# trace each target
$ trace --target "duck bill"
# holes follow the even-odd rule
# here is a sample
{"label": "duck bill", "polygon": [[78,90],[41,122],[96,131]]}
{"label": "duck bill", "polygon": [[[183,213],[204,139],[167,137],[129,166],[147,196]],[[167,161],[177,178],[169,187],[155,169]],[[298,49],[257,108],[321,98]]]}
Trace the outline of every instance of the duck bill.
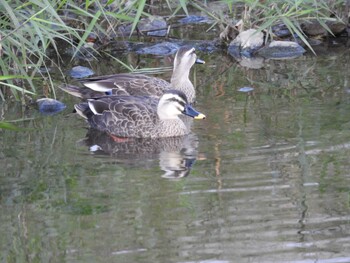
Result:
{"label": "duck bill", "polygon": [[191,117],[195,119],[205,119],[206,117],[205,115],[195,110],[192,106],[188,105],[186,105],[184,110],[183,113],[183,114]]}
{"label": "duck bill", "polygon": [[199,58],[197,58],[195,62],[197,64],[205,64],[205,61]]}

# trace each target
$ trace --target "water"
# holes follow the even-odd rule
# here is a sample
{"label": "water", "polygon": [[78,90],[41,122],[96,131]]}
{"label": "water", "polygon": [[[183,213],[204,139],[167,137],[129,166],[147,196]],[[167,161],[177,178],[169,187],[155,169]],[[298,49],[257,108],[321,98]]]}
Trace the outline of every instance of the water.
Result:
{"label": "water", "polygon": [[[148,142],[134,142],[130,148],[126,142],[115,143],[104,137],[85,138],[87,131],[85,121],[69,112],[78,100],[58,91],[58,99],[67,103],[67,110],[55,116],[41,116],[34,108],[24,109],[16,103],[1,104],[1,115],[7,120],[19,120],[14,124],[24,129],[19,132],[4,130],[0,132],[0,161],[2,169],[0,175],[0,230],[1,262],[226,262],[350,262],[350,142],[349,50],[340,48],[328,48],[327,54],[316,56],[308,55],[294,60],[265,62],[263,69],[249,69],[242,67],[224,54],[201,54],[208,64],[196,67],[192,76],[198,90],[198,102],[196,107],[207,115],[206,121],[196,121],[191,135],[180,140],[160,141],[157,147]],[[110,73],[110,61],[101,67],[93,63],[93,70],[99,74]],[[166,59],[147,59],[147,63],[159,66],[172,64]],[[143,152],[138,143],[145,143],[151,149]],[[242,87],[254,87],[252,92],[239,92]],[[170,71],[161,76],[169,79]]]}

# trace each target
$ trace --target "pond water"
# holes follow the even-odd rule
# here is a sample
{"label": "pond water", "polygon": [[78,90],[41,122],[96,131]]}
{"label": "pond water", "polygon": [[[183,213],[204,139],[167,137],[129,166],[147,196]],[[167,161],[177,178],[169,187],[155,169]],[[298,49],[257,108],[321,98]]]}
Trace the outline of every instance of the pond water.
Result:
{"label": "pond water", "polygon": [[[192,134],[184,138],[174,140],[159,140],[157,147],[150,142],[117,143],[101,136],[87,136],[85,121],[70,112],[77,99],[57,90],[57,98],[67,104],[67,110],[53,116],[42,116],[33,108],[23,108],[17,103],[0,103],[1,117],[6,120],[17,120],[16,124],[23,131],[2,130],[0,140],[0,223],[1,262],[254,262],[350,262],[350,49],[337,46],[327,48],[317,56],[309,54],[292,60],[266,61],[261,69],[250,69],[243,67],[224,53],[198,54],[208,62],[204,65],[196,65],[191,76],[198,93],[197,108],[207,115],[207,119],[193,123]],[[128,54],[129,63],[141,60],[141,66],[171,66],[170,58],[140,57]],[[90,64],[96,74],[118,73],[113,61]],[[238,91],[244,87],[254,88],[249,92]],[[170,71],[159,76],[169,80]],[[58,84],[64,80],[57,78]]]}

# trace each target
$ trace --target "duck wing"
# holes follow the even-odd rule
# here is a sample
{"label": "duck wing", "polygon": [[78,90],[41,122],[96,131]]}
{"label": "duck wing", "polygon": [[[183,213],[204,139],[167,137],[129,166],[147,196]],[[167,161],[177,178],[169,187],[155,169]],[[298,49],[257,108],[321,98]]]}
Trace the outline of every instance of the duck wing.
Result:
{"label": "duck wing", "polygon": [[163,91],[171,88],[170,83],[164,80],[154,77],[138,74],[127,74],[118,74],[114,75],[100,76],[89,78],[83,80],[83,85],[95,91],[102,92],[106,94],[120,95],[143,96],[150,96],[159,97],[165,92]]}
{"label": "duck wing", "polygon": [[158,99],[148,97],[112,96],[107,96],[101,98],[88,100],[87,104],[91,112],[85,115],[92,128],[112,134],[121,137],[147,137],[151,135],[158,121],[157,108]]}
{"label": "duck wing", "polygon": [[[68,93],[76,97],[78,97],[85,100],[87,99],[94,98],[98,98],[106,95],[107,94],[97,91],[96,91],[86,87],[80,87],[72,85],[66,84],[64,85],[59,86],[59,88]],[[124,92],[120,92],[120,95],[128,95]],[[119,94],[114,94],[117,95]]]}

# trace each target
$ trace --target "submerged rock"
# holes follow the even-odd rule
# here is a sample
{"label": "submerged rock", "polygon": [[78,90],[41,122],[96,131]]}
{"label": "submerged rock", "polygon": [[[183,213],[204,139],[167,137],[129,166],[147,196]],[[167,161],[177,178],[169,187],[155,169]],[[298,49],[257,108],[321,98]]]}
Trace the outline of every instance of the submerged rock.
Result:
{"label": "submerged rock", "polygon": [[215,51],[221,50],[222,48],[220,45],[221,43],[215,40],[211,41],[204,40],[200,41],[185,41],[178,44],[181,46],[186,45],[190,45],[196,48],[196,51],[201,51],[207,53],[211,53]]}
{"label": "submerged rock", "polygon": [[40,67],[39,70],[39,72],[44,74],[53,72],[53,67]]}
{"label": "submerged rock", "polygon": [[272,31],[275,36],[282,38],[288,37],[292,35],[290,31],[286,25],[284,24],[277,24],[279,25],[272,26]]}
{"label": "submerged rock", "polygon": [[288,59],[295,58],[302,55],[305,51],[305,49],[298,44],[299,43],[288,41],[272,41],[268,46],[258,51],[258,55],[259,55],[265,58],[274,59]]}
{"label": "submerged rock", "polygon": [[92,75],[95,73],[92,70],[86,67],[80,66],[75,66],[68,72],[71,77],[74,78],[84,78]]}
{"label": "submerged rock", "polygon": [[261,32],[257,30],[253,29],[249,29],[238,34],[238,35],[229,45],[229,46],[228,50],[231,55],[235,57],[237,56],[237,52],[239,49],[239,54],[244,56],[249,57],[251,56],[253,52],[261,48],[264,42],[264,34]]}
{"label": "submerged rock", "polygon": [[142,19],[140,21],[138,25],[138,30],[141,32],[147,32],[145,33],[149,36],[157,36],[162,37],[166,36],[167,32],[167,24],[164,18],[163,18],[159,16],[153,16],[153,17]]}
{"label": "submerged rock", "polygon": [[[151,16],[153,17],[144,18],[140,19],[140,20],[137,25],[137,29],[139,33],[145,34],[148,36],[158,36],[162,37],[166,36],[167,32],[167,24],[164,18],[163,18],[159,16]],[[132,27],[132,23],[129,24],[120,26],[118,29],[119,33],[125,36],[129,35],[131,32]]]}
{"label": "submerged rock", "polygon": [[180,23],[185,24],[201,23],[205,23],[209,22],[209,21],[208,17],[202,16],[191,15],[189,16],[188,16],[179,20]]}
{"label": "submerged rock", "polygon": [[144,47],[136,50],[137,55],[138,54],[143,54],[160,55],[164,56],[167,55],[171,55],[175,53],[179,48],[179,45],[169,42],[163,42],[153,45],[154,46]]}
{"label": "submerged rock", "polygon": [[66,108],[66,105],[63,103],[57,100],[48,98],[41,98],[36,101],[40,113],[41,113],[45,115],[52,115],[58,113],[62,111]]}

